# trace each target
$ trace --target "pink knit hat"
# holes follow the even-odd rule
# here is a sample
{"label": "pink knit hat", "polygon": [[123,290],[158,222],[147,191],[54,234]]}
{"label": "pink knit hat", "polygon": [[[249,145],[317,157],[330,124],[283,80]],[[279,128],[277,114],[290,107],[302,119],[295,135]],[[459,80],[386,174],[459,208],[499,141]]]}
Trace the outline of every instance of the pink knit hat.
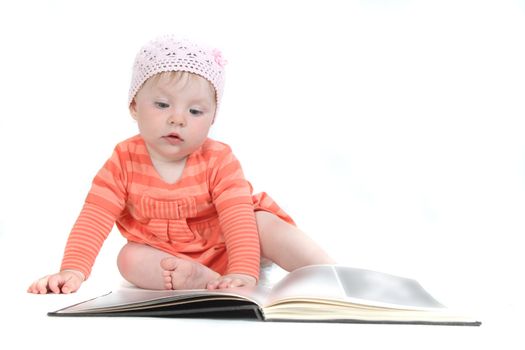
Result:
{"label": "pink knit hat", "polygon": [[134,63],[131,84],[128,97],[128,105],[129,105],[144,82],[149,78],[157,73],[171,71],[184,71],[197,74],[208,80],[215,87],[217,107],[223,94],[224,82],[224,67],[226,63],[219,50],[206,47],[187,40],[181,40],[174,37],[175,36],[167,35],[151,41],[141,48],[136,57]]}

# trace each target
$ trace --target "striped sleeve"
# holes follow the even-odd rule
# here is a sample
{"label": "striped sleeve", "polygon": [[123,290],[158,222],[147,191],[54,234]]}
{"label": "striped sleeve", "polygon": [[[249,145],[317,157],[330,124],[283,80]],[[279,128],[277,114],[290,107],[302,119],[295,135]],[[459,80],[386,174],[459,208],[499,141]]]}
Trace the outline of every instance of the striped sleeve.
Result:
{"label": "striped sleeve", "polygon": [[61,270],[72,269],[81,271],[87,279],[97,256],[105,240],[111,231],[116,220],[124,208],[126,199],[125,182],[125,175],[121,161],[122,157],[116,148],[114,153],[95,177],[82,210],[73,227],[67,241],[61,266]]}
{"label": "striped sleeve", "polygon": [[86,202],[69,236],[61,266],[61,271],[72,269],[82,272],[87,280],[91,272],[92,267],[103,243],[109,234],[116,219],[110,213],[96,205]]}
{"label": "striped sleeve", "polygon": [[227,274],[236,273],[249,275],[255,277],[258,281],[260,265],[260,248],[259,239],[251,194],[251,186],[245,179],[239,162],[228,147],[228,151],[221,154],[213,168],[210,184],[212,196],[219,218],[220,225],[224,235],[226,247],[228,254],[228,263]]}

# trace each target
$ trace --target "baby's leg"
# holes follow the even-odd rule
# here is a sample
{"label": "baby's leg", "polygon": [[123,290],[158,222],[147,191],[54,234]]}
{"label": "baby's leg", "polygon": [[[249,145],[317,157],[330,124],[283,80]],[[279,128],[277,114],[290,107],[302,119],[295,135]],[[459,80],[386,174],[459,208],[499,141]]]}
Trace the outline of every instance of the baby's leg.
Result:
{"label": "baby's leg", "polygon": [[196,289],[205,288],[207,283],[219,277],[219,274],[208,268],[198,263],[175,257],[165,252],[143,244],[128,242],[122,249],[119,254],[117,262],[120,273],[126,280],[140,288],[149,289]]}
{"label": "baby's leg", "polygon": [[295,226],[288,223],[271,213],[264,211],[256,211],[256,216],[257,224],[260,237],[261,251],[262,256],[271,260],[285,270],[291,271],[304,266],[316,264],[333,264],[336,262],[326,253],[311,239],[303,232]]}

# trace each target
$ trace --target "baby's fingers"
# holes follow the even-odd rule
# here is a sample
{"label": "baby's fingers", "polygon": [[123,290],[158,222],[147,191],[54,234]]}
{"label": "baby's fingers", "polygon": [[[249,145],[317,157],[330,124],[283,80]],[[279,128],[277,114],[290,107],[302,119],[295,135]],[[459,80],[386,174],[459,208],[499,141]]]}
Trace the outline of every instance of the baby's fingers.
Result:
{"label": "baby's fingers", "polygon": [[245,285],[244,281],[240,279],[234,279],[230,284],[230,288],[237,287],[241,287]]}
{"label": "baby's fingers", "polygon": [[46,276],[34,282],[30,289],[31,289],[30,292],[36,294],[46,294],[48,290],[47,289],[47,285],[49,276]]}
{"label": "baby's fingers", "polygon": [[28,287],[27,292],[30,293],[34,293],[35,291],[34,292],[34,287],[36,282],[34,282]]}
{"label": "baby's fingers", "polygon": [[211,290],[217,289],[218,287],[218,285],[220,281],[218,280],[213,280],[215,281],[208,282],[207,286],[206,284],[206,289]]}
{"label": "baby's fingers", "polygon": [[220,282],[218,286],[219,289],[223,289],[228,288],[231,286],[232,280],[231,278],[223,278]]}
{"label": "baby's fingers", "polygon": [[81,282],[78,278],[71,277],[67,279],[61,289],[62,293],[67,294],[77,291],[79,289]]}
{"label": "baby's fingers", "polygon": [[51,275],[53,276],[49,277],[48,286],[49,290],[56,294],[60,294],[61,293],[60,286],[64,284],[64,282],[63,278],[59,275]]}
{"label": "baby's fingers", "polygon": [[226,278],[222,277],[218,279],[210,282],[207,284],[206,288],[210,290],[219,289],[228,288],[231,281],[231,279],[230,278]]}
{"label": "baby's fingers", "polygon": [[30,293],[36,293],[35,287],[36,283],[37,282],[34,282],[28,287],[27,292]]}

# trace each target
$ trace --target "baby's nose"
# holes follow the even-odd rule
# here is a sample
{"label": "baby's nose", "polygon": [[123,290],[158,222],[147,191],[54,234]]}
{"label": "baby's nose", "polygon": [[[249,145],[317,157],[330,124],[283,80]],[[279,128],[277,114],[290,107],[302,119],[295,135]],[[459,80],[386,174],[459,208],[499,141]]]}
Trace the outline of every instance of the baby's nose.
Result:
{"label": "baby's nose", "polygon": [[185,126],[186,124],[186,119],[182,113],[181,113],[176,112],[172,113],[168,119],[168,123],[171,125],[176,125]]}

